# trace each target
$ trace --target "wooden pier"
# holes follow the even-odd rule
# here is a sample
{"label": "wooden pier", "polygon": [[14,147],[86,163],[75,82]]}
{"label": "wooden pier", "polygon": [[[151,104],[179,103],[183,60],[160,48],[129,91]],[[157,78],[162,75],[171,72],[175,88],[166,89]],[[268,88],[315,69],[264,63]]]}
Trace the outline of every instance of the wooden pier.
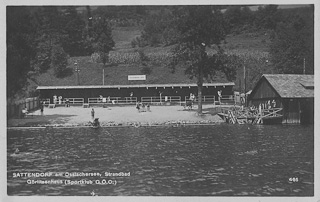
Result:
{"label": "wooden pier", "polygon": [[282,108],[278,108],[262,109],[261,110],[257,109],[241,108],[234,107],[232,108],[221,108],[221,112],[217,114],[228,123],[235,124],[243,124],[247,123],[256,124],[261,124],[266,123],[264,124],[281,123],[282,121],[282,117],[283,115],[281,114]]}

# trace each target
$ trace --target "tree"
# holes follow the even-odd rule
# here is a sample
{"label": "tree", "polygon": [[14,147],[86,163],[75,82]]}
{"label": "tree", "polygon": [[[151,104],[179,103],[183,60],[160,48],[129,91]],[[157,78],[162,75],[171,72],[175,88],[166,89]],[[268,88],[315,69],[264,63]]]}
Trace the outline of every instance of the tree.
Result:
{"label": "tree", "polygon": [[243,26],[244,21],[241,21],[241,6],[239,5],[237,6],[231,6],[227,8],[224,14],[226,20],[229,27],[227,28],[229,29],[233,29],[237,28],[241,26]]}
{"label": "tree", "polygon": [[279,23],[275,31],[270,48],[271,61],[279,73],[303,74],[304,65],[306,74],[314,74],[314,27],[313,12],[311,7],[309,11],[310,12],[306,12],[305,16],[298,14],[295,16],[290,18],[289,22],[283,22]]}
{"label": "tree", "polygon": [[103,51],[99,52],[100,59],[104,66],[104,68],[106,64],[109,60],[109,56],[108,53],[102,52]]}
{"label": "tree", "polygon": [[109,53],[113,48],[115,44],[114,40],[112,38],[112,30],[107,20],[103,17],[96,17],[93,21],[93,34],[92,32],[93,37],[93,41],[94,45],[93,45],[95,52],[99,53],[100,57],[101,58],[104,65],[105,67],[105,65],[108,60],[108,55]]}
{"label": "tree", "polygon": [[51,67],[54,68],[54,72],[57,78],[58,77],[64,77],[67,71],[68,60],[68,56],[65,52],[61,46],[57,45],[55,46],[54,46],[52,50],[51,61]]}
{"label": "tree", "polygon": [[46,35],[41,35],[43,36],[38,36],[38,38],[36,40],[37,43],[36,48],[36,53],[35,57],[32,62],[33,62],[33,64],[35,71],[39,73],[43,73],[49,69],[50,68],[51,60],[51,55],[52,45],[50,41],[50,39],[48,39]]}
{"label": "tree", "polygon": [[86,18],[87,16],[87,32],[89,39],[92,35],[92,26],[93,28],[92,22],[93,18],[91,13],[91,9],[90,6],[86,6],[87,13]]}
{"label": "tree", "polygon": [[258,6],[258,10],[256,13],[256,17],[254,23],[257,28],[262,29],[275,29],[276,25],[280,18],[278,10],[278,5],[265,5],[267,6],[259,7]]}
{"label": "tree", "polygon": [[63,47],[66,52],[71,56],[80,56],[87,55],[86,40],[86,36],[84,35],[85,31],[85,23],[81,18],[77,12],[75,7],[73,6],[68,6],[65,12],[63,17],[64,25],[63,29],[65,30],[66,36],[65,40],[63,42]]}
{"label": "tree", "polygon": [[62,13],[56,8],[58,7],[50,6],[43,6],[45,7],[41,7],[34,13],[36,21],[35,19],[35,21],[37,29],[37,36],[40,37],[44,37],[44,40],[49,41],[50,45],[52,46],[58,44],[56,43],[61,43],[67,36],[67,35],[64,28],[65,28],[65,22]]}
{"label": "tree", "polygon": [[50,68],[52,51],[52,47],[63,44],[63,41],[66,41],[67,35],[64,29],[64,23],[65,23],[61,14],[56,7],[50,6],[46,6],[44,7],[39,7],[34,13],[34,19],[33,23],[35,28],[35,40],[36,53],[35,57],[32,62],[36,71],[39,73],[42,73],[46,71]]}
{"label": "tree", "polygon": [[171,45],[177,42],[178,34],[177,30],[175,28],[175,23],[173,20],[173,15],[174,11],[171,11],[162,9],[160,13],[151,15],[146,21],[143,28],[142,34],[140,38],[143,42],[144,43],[139,43],[145,45],[156,46],[160,44],[167,45]]}
{"label": "tree", "polygon": [[30,23],[31,19],[30,13],[26,7],[8,6],[6,11],[7,15],[7,67],[7,97],[12,98],[19,92],[27,85],[28,73],[33,70],[31,64],[31,60],[35,54],[35,50],[33,42],[34,40],[34,26]]}
{"label": "tree", "polygon": [[226,29],[224,25],[224,20],[221,12],[213,7],[205,6],[188,6],[180,8],[176,13],[176,28],[179,33],[178,43],[172,51],[173,55],[170,66],[173,70],[180,63],[184,64],[185,72],[191,80],[194,76],[197,80],[198,92],[198,114],[202,114],[202,88],[204,79],[210,79],[216,72],[224,69],[223,67],[225,63],[223,59],[223,53],[222,49],[218,47],[217,53],[211,56],[206,53],[206,48],[212,45],[219,45],[221,41],[225,38],[226,33]]}
{"label": "tree", "polygon": [[154,15],[150,16],[146,21],[146,22],[144,26],[141,38],[146,41],[149,45],[154,46],[155,46],[161,43],[161,37],[162,33],[165,29],[165,24],[163,23],[164,19],[164,16],[158,15]]}

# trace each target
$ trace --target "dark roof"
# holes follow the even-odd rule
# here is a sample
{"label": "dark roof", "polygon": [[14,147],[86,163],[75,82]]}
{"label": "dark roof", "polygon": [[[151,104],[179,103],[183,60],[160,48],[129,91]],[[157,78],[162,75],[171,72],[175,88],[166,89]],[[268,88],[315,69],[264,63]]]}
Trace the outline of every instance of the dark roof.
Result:
{"label": "dark roof", "polygon": [[282,98],[307,98],[314,97],[314,75],[309,75],[289,74],[265,74],[261,77],[265,77],[266,79],[272,86]]}
{"label": "dark roof", "polygon": [[[37,88],[38,90],[53,89],[83,89],[102,88],[144,88],[151,87],[149,88],[156,87],[191,87],[198,86],[195,84],[189,84],[181,83],[179,84],[148,84],[124,85],[92,85],[72,86],[38,86]],[[209,86],[233,86],[235,85],[234,82],[228,82],[224,83],[204,83],[203,85],[204,87]]]}

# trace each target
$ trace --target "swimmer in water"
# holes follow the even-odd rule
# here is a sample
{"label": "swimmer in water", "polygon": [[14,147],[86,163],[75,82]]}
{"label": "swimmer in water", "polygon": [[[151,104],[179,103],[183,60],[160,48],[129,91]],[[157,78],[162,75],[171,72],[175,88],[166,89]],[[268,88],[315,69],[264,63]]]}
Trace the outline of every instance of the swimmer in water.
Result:
{"label": "swimmer in water", "polygon": [[19,154],[19,149],[17,147],[16,150],[15,149],[14,154]]}

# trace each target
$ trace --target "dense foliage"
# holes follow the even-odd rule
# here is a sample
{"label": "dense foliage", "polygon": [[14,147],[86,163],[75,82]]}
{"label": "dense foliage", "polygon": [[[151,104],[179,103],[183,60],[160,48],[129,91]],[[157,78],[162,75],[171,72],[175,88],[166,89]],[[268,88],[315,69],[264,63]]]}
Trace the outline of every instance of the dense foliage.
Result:
{"label": "dense foliage", "polygon": [[58,77],[64,77],[67,73],[68,57],[67,55],[61,46],[57,45],[52,48],[51,61],[51,66],[54,70],[55,75]]}
{"label": "dense foliage", "polygon": [[69,57],[90,55],[96,51],[100,53],[103,63],[107,63],[109,51],[114,47],[114,42],[112,39],[111,28],[106,19],[97,15],[93,16],[90,9],[87,6],[87,12],[82,14],[78,12],[74,6],[60,7],[49,6],[29,7],[23,7],[7,6],[7,45],[8,49],[7,70],[7,86],[8,96],[11,97],[20,91],[27,84],[27,80],[36,74],[40,74],[45,72],[50,68],[54,69],[55,76],[60,77],[69,76],[71,72],[67,68],[68,63],[67,58]]}
{"label": "dense foliage", "polygon": [[7,7],[7,96],[12,97],[24,87],[27,81],[28,73],[32,69],[31,64],[31,60],[35,55],[35,50],[33,46],[34,32],[33,27],[31,23],[31,17],[27,11],[21,7]]}
{"label": "dense foliage", "polygon": [[[293,9],[278,9],[278,5],[271,5],[259,6],[256,11],[249,9],[250,6],[236,5],[238,6],[226,6],[223,14],[225,27],[228,34],[252,33],[251,36],[255,36],[258,34],[271,33],[269,39],[271,40],[270,53],[270,60],[274,65],[275,72],[284,73],[303,73],[303,66],[305,62],[306,73],[313,73],[314,65],[314,51],[314,6],[311,6]],[[180,36],[176,26],[180,25],[176,23],[174,15],[177,13],[179,8],[174,7],[161,8],[161,12],[147,19],[141,37],[136,38],[133,42],[134,46],[144,46],[148,45],[152,46],[167,45],[175,44]],[[262,43],[266,43],[265,39]],[[205,6],[209,8],[211,6]]]}
{"label": "dense foliage", "polygon": [[[224,8],[223,16],[226,30],[230,34],[239,34],[245,32],[255,32],[260,30],[275,29],[276,25],[280,20],[282,16],[278,9],[276,5],[272,5],[260,6],[257,11],[251,11],[250,6],[236,5],[222,7],[220,6],[215,6],[216,9],[223,10],[220,8]],[[152,46],[156,46],[160,44],[165,45],[170,45],[176,43],[179,36],[175,29],[176,25],[174,15],[179,12],[180,6],[174,6],[170,7],[159,7],[160,12],[153,14],[147,18],[143,28],[142,36],[135,39],[134,42],[140,42],[135,44],[141,44],[141,46],[151,45]],[[212,6],[204,6],[209,8]]]}
{"label": "dense foliage", "polygon": [[[225,6],[116,6],[82,7],[82,12],[75,6],[62,6],[58,7],[50,6],[25,7],[7,6],[7,90],[9,98],[23,89],[29,79],[46,72],[51,68],[57,77],[66,77],[72,75],[72,69],[68,69],[66,58],[85,56],[92,56],[92,61],[114,64],[142,64],[141,73],[150,74],[153,65],[166,65],[169,59],[182,60],[192,69],[185,69],[189,77],[196,77],[196,71],[191,68],[203,66],[204,79],[210,80],[216,70],[224,72],[227,78],[236,82],[236,89],[241,90],[241,81],[243,85],[243,67],[246,66],[247,76],[247,85],[250,89],[263,73],[303,73],[304,67],[307,74],[314,74],[314,6],[292,9],[279,9],[277,5],[263,5],[253,11],[249,5],[230,5]],[[124,51],[113,51],[115,43],[112,37],[112,30],[116,27],[136,27],[142,30],[128,40],[134,48],[145,47],[148,51],[143,52],[132,49]],[[252,38],[263,35],[264,39],[260,41],[271,49],[260,51],[241,48],[237,45],[228,44],[229,42],[225,40],[226,35],[237,36],[242,34]],[[176,47],[174,55],[168,50],[172,47]],[[150,47],[158,47],[156,51]],[[212,19],[220,19],[216,22]]]}
{"label": "dense foliage", "polygon": [[304,73],[309,74],[314,74],[314,16],[313,7],[308,8],[304,9],[304,13],[298,12],[287,16],[282,22],[278,23],[273,35],[271,47],[270,48],[271,60],[277,72],[282,73],[300,74]]}
{"label": "dense foliage", "polygon": [[[232,73],[229,74],[228,71],[233,69],[224,69],[226,57],[224,57],[223,51],[219,46],[222,40],[224,40],[226,35],[226,31],[224,19],[221,12],[213,7],[203,6],[199,6],[195,7],[191,6],[185,6],[175,12],[176,29],[179,35],[176,45],[173,50],[173,56],[171,60],[170,66],[173,70],[181,62],[185,68],[185,73],[192,79],[194,76],[197,80],[198,92],[198,113],[202,115],[202,92],[203,80],[215,75],[216,71],[223,70],[232,78]],[[216,54],[210,55],[206,52],[206,48],[213,45],[218,45],[218,50]]]}

